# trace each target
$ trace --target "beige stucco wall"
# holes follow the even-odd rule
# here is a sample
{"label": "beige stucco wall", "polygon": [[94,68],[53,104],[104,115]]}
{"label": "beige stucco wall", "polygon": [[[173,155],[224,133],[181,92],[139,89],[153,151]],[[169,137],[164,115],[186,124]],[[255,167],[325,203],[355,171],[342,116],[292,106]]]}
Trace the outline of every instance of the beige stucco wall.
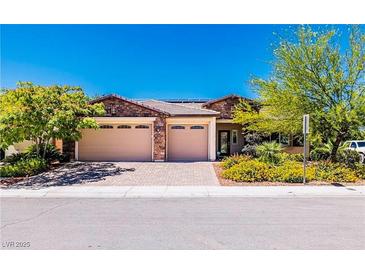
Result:
{"label": "beige stucco wall", "polygon": [[24,150],[33,144],[35,143],[27,140],[22,142],[14,144],[15,145],[9,146],[9,147],[5,152],[5,156],[10,156],[10,155],[23,152]]}
{"label": "beige stucco wall", "polygon": [[[231,154],[236,153],[240,153],[242,148],[244,144],[244,137],[242,134],[242,126],[237,124],[227,123],[217,123],[216,126],[216,141],[217,139],[216,146],[218,152],[218,131],[221,130],[230,130],[230,139],[231,137],[230,144],[230,152]],[[238,130],[238,140],[237,144],[233,144],[232,141],[232,130]]]}

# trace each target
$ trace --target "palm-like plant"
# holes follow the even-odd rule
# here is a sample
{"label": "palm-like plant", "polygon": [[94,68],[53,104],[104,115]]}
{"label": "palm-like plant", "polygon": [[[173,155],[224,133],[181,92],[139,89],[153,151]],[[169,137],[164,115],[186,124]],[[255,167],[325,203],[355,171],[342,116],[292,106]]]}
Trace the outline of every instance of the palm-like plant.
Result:
{"label": "palm-like plant", "polygon": [[276,142],[264,142],[264,143],[256,147],[256,152],[262,161],[270,163],[276,163],[281,160],[279,155],[282,150],[282,145]]}

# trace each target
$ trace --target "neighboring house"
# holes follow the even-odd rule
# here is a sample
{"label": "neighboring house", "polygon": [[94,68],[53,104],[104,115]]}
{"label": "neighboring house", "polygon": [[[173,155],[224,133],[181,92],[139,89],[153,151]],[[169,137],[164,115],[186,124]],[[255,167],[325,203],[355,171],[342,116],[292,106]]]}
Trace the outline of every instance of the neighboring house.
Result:
{"label": "neighboring house", "polygon": [[109,95],[95,99],[90,103],[103,103],[107,112],[104,117],[94,117],[100,125],[100,130],[88,129],[82,130],[82,138],[77,142],[63,142],[63,152],[78,160],[91,161],[214,161],[218,155],[230,155],[241,151],[244,141],[240,125],[232,123],[232,113],[235,105],[240,99],[252,101],[237,95],[230,95],[213,100],[141,100],[137,101],[124,98],[117,95]]}

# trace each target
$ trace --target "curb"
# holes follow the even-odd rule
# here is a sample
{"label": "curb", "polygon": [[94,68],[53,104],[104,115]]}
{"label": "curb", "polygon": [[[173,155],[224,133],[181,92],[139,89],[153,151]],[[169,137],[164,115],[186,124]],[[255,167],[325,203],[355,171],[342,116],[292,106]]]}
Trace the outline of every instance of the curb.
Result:
{"label": "curb", "polygon": [[96,186],[98,187],[86,186],[82,187],[78,186],[70,187],[52,187],[44,189],[31,190],[29,189],[16,189],[0,190],[0,198],[195,198],[224,197],[266,197],[271,198],[318,197],[365,197],[365,186],[338,187],[330,186],[285,186],[281,187],[275,186],[258,186],[238,187],[206,186],[122,186],[118,187],[110,186]]}

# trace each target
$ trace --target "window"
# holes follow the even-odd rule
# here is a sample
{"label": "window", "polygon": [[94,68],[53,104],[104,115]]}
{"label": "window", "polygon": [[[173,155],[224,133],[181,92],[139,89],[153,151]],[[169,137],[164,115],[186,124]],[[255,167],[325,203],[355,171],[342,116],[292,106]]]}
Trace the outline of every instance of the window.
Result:
{"label": "window", "polygon": [[360,142],[356,143],[358,144],[358,147],[362,147],[360,148],[365,147],[365,141]]}
{"label": "window", "polygon": [[113,129],[113,126],[111,125],[100,125],[100,128],[105,129]]}
{"label": "window", "polygon": [[232,144],[237,144],[238,142],[238,131],[236,130],[232,130]]}
{"label": "window", "polygon": [[138,125],[134,127],[137,129],[147,129],[150,127],[147,125]]}
{"label": "window", "polygon": [[171,129],[185,129],[185,127],[184,126],[176,125],[177,126],[172,126]]}
{"label": "window", "polygon": [[190,129],[204,129],[204,127],[202,126],[191,126]]}
{"label": "window", "polygon": [[357,147],[356,143],[354,142],[352,142],[350,147],[356,149]]}
{"label": "window", "polygon": [[116,128],[121,129],[129,129],[132,127],[129,125],[120,125]]}
{"label": "window", "polygon": [[289,145],[289,136],[279,134],[279,143],[281,143],[283,145]]}

